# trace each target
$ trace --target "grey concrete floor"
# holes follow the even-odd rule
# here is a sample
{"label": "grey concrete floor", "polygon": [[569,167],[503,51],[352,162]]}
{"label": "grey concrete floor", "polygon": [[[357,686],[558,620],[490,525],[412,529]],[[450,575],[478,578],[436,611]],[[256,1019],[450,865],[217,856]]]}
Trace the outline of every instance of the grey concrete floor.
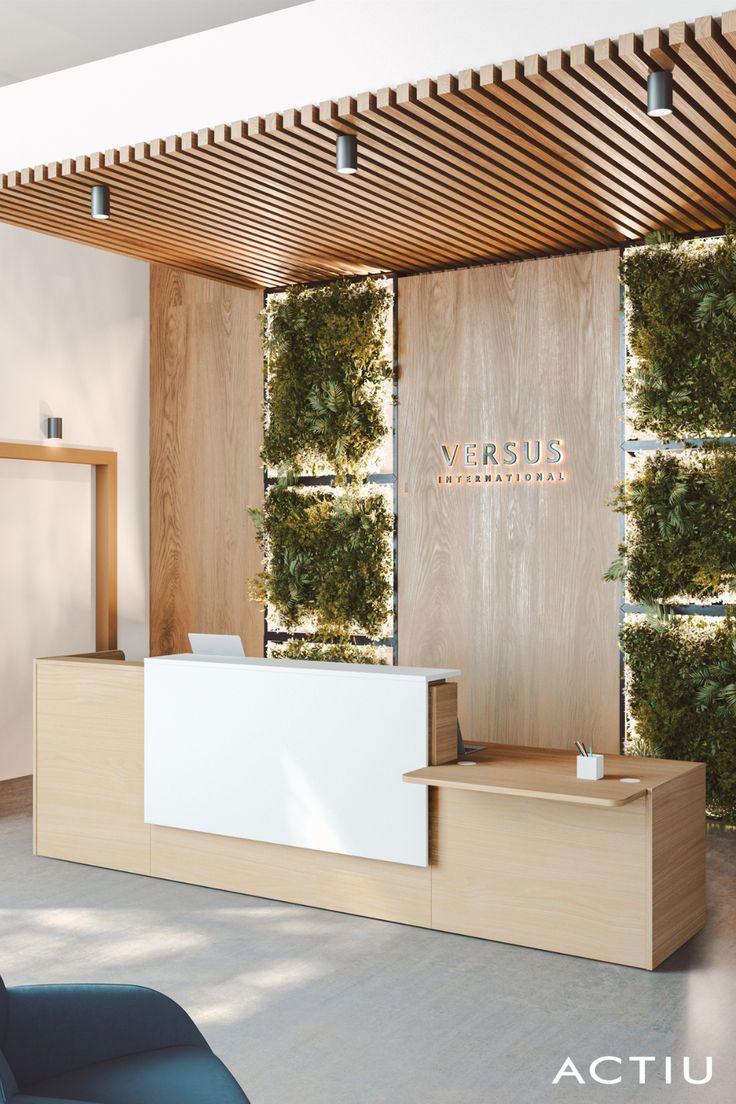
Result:
{"label": "grey concrete floor", "polygon": [[[529,1104],[594,1100],[728,1104],[736,1099],[734,1016],[736,1012],[736,832],[711,827],[708,840],[709,916],[706,929],[654,973],[603,964],[31,856],[31,818],[26,796],[10,800],[7,790],[0,815],[0,971],[8,984],[79,981],[140,983],[165,991],[186,1007],[256,1104]],[[601,1054],[624,1057],[623,1084],[608,1087],[590,1082],[588,1063]],[[713,1079],[704,1087],[682,1083],[682,1055],[691,1056],[693,1076],[701,1076],[706,1055],[713,1056]],[[551,1080],[569,1054],[585,1078],[584,1088],[568,1077],[555,1087]],[[656,1056],[643,1087],[629,1056]],[[664,1057],[673,1056],[673,1084],[664,1084]],[[600,1074],[615,1076],[610,1064]]]}

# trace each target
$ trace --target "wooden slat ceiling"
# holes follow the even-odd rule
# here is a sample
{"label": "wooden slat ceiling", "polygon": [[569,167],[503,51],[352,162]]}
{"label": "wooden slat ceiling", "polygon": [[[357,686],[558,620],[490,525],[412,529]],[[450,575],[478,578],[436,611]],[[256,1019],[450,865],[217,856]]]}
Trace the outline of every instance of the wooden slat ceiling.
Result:
{"label": "wooden slat ceiling", "polygon": [[[582,250],[634,240],[659,227],[694,232],[719,228],[736,217],[736,10],[709,18],[548,53],[324,103],[19,171],[0,177],[0,220],[246,287],[268,287],[378,271],[401,272]],[[653,68],[673,69],[675,113],[651,120],[646,113],[646,76]],[[352,177],[335,173],[335,137],[343,131],[359,135],[359,173]],[[89,187],[96,182],[111,185],[113,218],[105,224],[89,218]]]}

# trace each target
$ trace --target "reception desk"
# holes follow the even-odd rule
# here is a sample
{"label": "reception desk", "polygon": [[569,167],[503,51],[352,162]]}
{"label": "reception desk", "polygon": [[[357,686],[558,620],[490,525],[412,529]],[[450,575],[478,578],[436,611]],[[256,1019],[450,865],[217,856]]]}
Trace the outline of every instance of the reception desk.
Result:
{"label": "reception desk", "polygon": [[704,767],[698,764],[606,755],[606,777],[598,783],[576,780],[574,752],[487,744],[470,765],[456,762],[456,671],[166,656],[131,664],[114,652],[101,658],[67,657],[36,662],[34,849],[37,854],[651,969],[697,932],[704,922]]}

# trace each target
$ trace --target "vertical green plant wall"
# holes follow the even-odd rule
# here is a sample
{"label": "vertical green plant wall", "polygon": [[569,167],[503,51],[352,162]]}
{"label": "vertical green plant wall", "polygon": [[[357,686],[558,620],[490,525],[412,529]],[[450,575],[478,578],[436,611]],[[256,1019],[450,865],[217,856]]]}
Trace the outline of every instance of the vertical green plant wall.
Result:
{"label": "vertical green plant wall", "polygon": [[[264,603],[285,632],[299,633],[272,654],[290,657],[368,661],[377,659],[376,649],[355,643],[357,636],[375,641],[391,633],[393,586],[393,512],[384,492],[366,480],[389,431],[385,417],[386,396],[394,367],[385,353],[393,293],[385,281],[360,281],[341,280],[319,288],[297,287],[270,298],[264,313],[265,385],[263,461],[272,478],[262,508],[250,510],[264,557],[264,569],[251,585],[252,596]],[[304,476],[327,476],[318,487],[305,485]]]}
{"label": "vertical green plant wall", "polygon": [[[736,568],[736,450],[726,438],[736,436],[736,241],[730,229],[720,238],[684,242],[667,233],[653,236],[645,246],[627,251],[621,263],[627,330],[626,388],[630,423],[639,437],[683,445],[679,449],[655,450],[633,468],[612,504],[626,516],[626,536],[606,577],[624,580],[628,602],[643,606],[645,615],[629,615],[621,635],[626,665],[627,733],[631,749],[643,754],[706,762],[710,812],[736,819]],[[697,603],[725,605],[725,617],[687,616],[688,605]]]}

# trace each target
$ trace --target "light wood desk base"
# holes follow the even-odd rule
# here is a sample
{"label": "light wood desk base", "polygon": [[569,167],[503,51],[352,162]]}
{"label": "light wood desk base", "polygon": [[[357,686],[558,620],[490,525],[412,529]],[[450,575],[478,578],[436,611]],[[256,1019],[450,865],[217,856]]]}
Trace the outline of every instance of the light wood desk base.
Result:
{"label": "light wood desk base", "polygon": [[[531,749],[489,744],[484,752],[471,757],[478,765],[446,764],[424,768],[405,776],[405,781],[431,786],[434,794],[431,843],[432,927],[517,944],[652,969],[703,927],[705,916],[705,769],[702,764],[606,755],[604,780],[589,783],[575,778],[575,753],[554,749]],[[622,783],[621,777],[638,777],[639,784]]]}
{"label": "light wood desk base", "polygon": [[[43,855],[243,893],[644,968],[653,969],[702,927],[704,920],[705,851],[704,768],[699,765],[606,755],[606,783],[576,783],[573,752],[488,746],[475,768],[449,763],[414,772],[406,781],[430,786],[430,866],[417,867],[148,825],[143,822],[143,666],[109,659],[66,658],[36,661],[36,774],[34,852]],[[617,780],[623,773],[641,778],[641,785],[628,790]]]}

